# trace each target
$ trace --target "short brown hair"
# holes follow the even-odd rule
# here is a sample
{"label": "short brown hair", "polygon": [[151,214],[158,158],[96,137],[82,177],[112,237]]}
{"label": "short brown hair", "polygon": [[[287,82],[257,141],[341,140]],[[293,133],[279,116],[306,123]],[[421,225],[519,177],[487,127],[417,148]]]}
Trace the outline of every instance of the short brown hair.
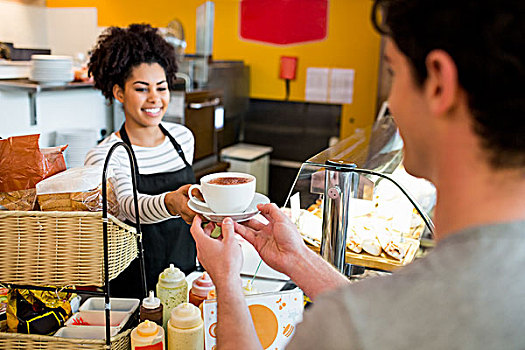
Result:
{"label": "short brown hair", "polygon": [[[439,49],[446,51],[452,58],[457,66],[459,83],[468,95],[470,109],[474,119],[474,129],[488,154],[491,165],[495,168],[519,168],[525,166],[525,89],[523,85],[525,78],[525,51],[522,46],[525,35],[525,1],[521,0],[375,0],[372,13],[373,23],[378,31],[391,37],[398,47],[408,58],[412,66],[416,81],[421,85],[427,77],[425,59],[432,50]],[[383,23],[379,23],[378,9],[382,10]]]}

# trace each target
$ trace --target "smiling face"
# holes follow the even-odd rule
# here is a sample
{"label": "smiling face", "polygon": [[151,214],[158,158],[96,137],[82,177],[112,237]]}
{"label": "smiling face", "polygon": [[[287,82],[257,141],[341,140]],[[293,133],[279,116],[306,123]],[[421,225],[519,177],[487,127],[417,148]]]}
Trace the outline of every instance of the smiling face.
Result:
{"label": "smiling face", "polygon": [[120,86],[115,85],[113,90],[115,98],[123,104],[126,120],[126,125],[131,128],[150,127],[157,127],[165,113],[169,103],[170,97],[165,71],[158,63],[143,63],[133,68],[129,77],[126,81],[123,90]]}
{"label": "smiling face", "polygon": [[389,67],[389,71],[392,76],[392,84],[388,100],[389,104],[389,108],[397,124],[404,143],[404,165],[407,171],[413,175],[420,177],[431,178],[431,160],[433,137],[430,114],[425,97],[424,88],[416,83],[409,60],[397,47],[391,39],[388,39],[385,49],[385,59]]}

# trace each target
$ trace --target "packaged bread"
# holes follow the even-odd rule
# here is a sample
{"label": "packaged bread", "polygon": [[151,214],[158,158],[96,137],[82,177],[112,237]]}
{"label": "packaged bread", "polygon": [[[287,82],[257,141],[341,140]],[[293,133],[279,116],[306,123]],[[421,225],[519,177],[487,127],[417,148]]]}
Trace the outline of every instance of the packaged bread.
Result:
{"label": "packaged bread", "polygon": [[[42,211],[101,211],[103,206],[102,187],[102,176],[103,166],[90,166],[71,168],[38,183],[36,189],[38,203]],[[114,186],[114,178],[111,171],[107,172],[107,194],[108,212],[116,216],[119,214],[119,207],[116,198]]]}
{"label": "packaged bread", "polygon": [[65,170],[66,168],[63,153],[67,146],[39,149],[39,134],[32,135],[17,136],[0,140],[0,209],[15,210],[32,210],[34,206],[36,198],[36,192],[35,187],[37,183],[48,177]]}
{"label": "packaged bread", "polygon": [[5,210],[31,210],[34,208],[36,197],[36,188],[31,189],[14,191],[4,192],[0,192],[0,209]]}

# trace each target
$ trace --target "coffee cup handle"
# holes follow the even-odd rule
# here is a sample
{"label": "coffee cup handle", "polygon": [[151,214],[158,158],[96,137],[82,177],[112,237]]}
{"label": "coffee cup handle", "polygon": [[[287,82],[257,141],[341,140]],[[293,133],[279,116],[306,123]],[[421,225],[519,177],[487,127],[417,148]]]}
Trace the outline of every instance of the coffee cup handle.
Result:
{"label": "coffee cup handle", "polygon": [[202,193],[201,189],[201,185],[197,184],[193,184],[189,189],[188,191],[188,195],[190,199],[191,200],[195,203],[201,206],[208,208],[208,204],[202,201],[196,197],[192,195],[192,190],[194,189],[198,189]]}

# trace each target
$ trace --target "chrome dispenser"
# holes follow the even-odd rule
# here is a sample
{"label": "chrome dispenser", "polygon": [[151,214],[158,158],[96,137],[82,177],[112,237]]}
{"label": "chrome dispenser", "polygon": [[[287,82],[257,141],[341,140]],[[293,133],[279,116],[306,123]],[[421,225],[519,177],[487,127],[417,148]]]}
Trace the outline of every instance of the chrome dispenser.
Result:
{"label": "chrome dispenser", "polygon": [[357,166],[352,163],[348,164],[335,160],[328,160],[326,170],[313,174],[312,179],[311,193],[323,194],[323,216],[322,237],[320,251],[321,256],[336,267],[342,273],[345,269],[345,258],[348,220],[351,209],[351,199],[357,199],[372,200],[373,186],[373,181],[352,171]]}
{"label": "chrome dispenser", "polygon": [[348,171],[332,170],[325,170],[325,183],[322,240],[320,251],[321,256],[326,260],[332,263],[338,270],[343,271],[345,263],[346,243],[348,220],[349,199],[357,197],[357,192],[356,188],[359,180],[357,174]]}

